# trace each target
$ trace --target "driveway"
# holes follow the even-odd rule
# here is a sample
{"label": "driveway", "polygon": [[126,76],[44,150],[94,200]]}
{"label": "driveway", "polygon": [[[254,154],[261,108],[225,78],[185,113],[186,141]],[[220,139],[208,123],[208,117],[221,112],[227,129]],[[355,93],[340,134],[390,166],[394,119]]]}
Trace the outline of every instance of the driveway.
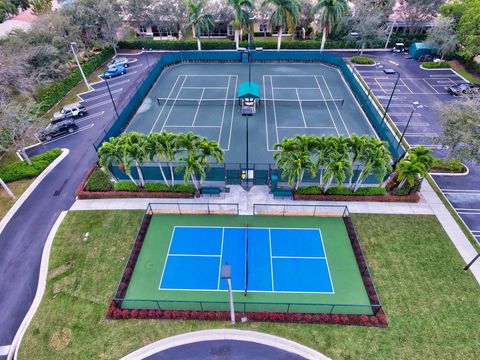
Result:
{"label": "driveway", "polygon": [[[60,212],[69,209],[75,200],[75,191],[89,169],[98,160],[92,144],[110,125],[116,118],[110,98],[107,94],[105,84],[100,82],[93,85],[94,91],[82,95],[89,110],[88,115],[79,120],[80,130],[71,135],[59,138],[44,144],[39,144],[28,149],[28,154],[32,156],[57,147],[70,149],[70,154],[42,181],[15,214],[0,235],[0,310],[0,350],[0,358],[11,343],[18,328],[30,306],[35,295],[42,251],[49,232]],[[146,77],[147,69],[145,54],[127,56],[135,60],[129,73],[109,81],[118,110],[122,110],[135,89]],[[150,67],[158,60],[160,53],[150,53],[148,56]]]}
{"label": "driveway", "polygon": [[[392,69],[400,73],[400,79],[391,102],[388,113],[399,129],[403,132],[412,113],[412,102],[419,102],[423,107],[414,111],[409,125],[405,133],[405,138],[411,146],[422,145],[433,149],[436,156],[445,155],[445,150],[434,144],[433,137],[437,136],[441,130],[437,114],[434,110],[434,103],[451,101],[455,98],[447,93],[445,87],[464,82],[466,81],[450,69],[426,70],[419,67],[420,63],[412,59],[407,59],[405,55],[388,52],[373,52],[367,55],[374,57],[383,67],[379,68],[372,66],[355,66],[385,108],[396,81],[396,75],[386,75],[382,69]],[[453,176],[433,175],[434,179],[472,232],[480,244],[480,167],[470,163],[466,163],[470,170],[468,176]]]}

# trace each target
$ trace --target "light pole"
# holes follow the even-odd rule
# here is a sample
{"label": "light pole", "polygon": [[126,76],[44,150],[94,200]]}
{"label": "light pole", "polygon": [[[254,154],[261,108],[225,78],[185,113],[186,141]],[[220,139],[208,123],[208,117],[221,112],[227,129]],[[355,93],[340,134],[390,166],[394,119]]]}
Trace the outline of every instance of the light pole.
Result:
{"label": "light pole", "polygon": [[387,75],[391,75],[396,74],[397,76],[397,78],[394,86],[392,91],[388,102],[382,118],[381,122],[382,128],[384,123],[386,115],[389,109],[390,104],[393,97],[393,95],[398,84],[400,78],[400,74],[398,71],[391,69],[384,69],[383,72]]}
{"label": "light pole", "polygon": [[231,266],[227,263],[221,266],[221,278],[227,280],[228,293],[230,309],[230,313],[231,321],[232,325],[235,325],[235,313],[233,300],[233,296],[231,282]]}
{"label": "light pole", "polygon": [[395,152],[397,152],[403,140],[408,127],[415,111],[415,110],[424,107],[418,102],[416,101],[412,103],[412,110],[410,114],[409,118],[403,131],[399,140],[399,141],[395,150]]}
{"label": "light pole", "polygon": [[77,43],[75,42],[71,42],[70,45],[71,51],[72,51],[78,67],[80,71],[84,81],[87,87],[87,89],[91,89],[90,85],[88,83],[82,68],[79,62],[75,49],[77,45]]}
{"label": "light pole", "polygon": [[110,96],[116,115],[118,119],[119,116],[114,99],[111,92],[108,82],[107,78],[105,76],[105,82]]}

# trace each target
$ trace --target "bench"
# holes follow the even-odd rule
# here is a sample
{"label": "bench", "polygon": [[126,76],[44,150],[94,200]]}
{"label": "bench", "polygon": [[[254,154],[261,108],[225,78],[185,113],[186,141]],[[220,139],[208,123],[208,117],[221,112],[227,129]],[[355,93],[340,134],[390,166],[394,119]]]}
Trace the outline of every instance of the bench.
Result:
{"label": "bench", "polygon": [[286,197],[291,198],[293,197],[293,193],[292,189],[286,188],[276,188],[273,192],[274,198],[281,197]]}
{"label": "bench", "polygon": [[201,194],[204,195],[213,195],[220,196],[220,194],[222,191],[222,189],[218,187],[202,187],[201,190]]}

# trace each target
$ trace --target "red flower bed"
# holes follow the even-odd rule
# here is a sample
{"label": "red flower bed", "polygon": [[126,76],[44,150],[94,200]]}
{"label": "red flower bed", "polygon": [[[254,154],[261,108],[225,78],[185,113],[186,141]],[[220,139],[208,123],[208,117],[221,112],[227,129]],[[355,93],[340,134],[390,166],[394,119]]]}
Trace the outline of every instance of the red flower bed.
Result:
{"label": "red flower bed", "polygon": [[318,194],[312,195],[294,194],[294,200],[311,201],[362,201],[385,202],[404,202],[415,203],[420,200],[420,194],[417,192],[411,194],[402,196],[389,194],[383,195],[366,195],[362,196],[356,195],[336,195]]}

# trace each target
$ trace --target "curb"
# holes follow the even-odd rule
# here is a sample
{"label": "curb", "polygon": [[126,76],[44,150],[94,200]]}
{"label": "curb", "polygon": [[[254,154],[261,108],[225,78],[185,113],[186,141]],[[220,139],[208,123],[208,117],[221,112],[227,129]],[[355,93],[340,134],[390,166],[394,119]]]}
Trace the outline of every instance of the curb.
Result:
{"label": "curb", "polygon": [[227,329],[218,329],[214,330],[206,330],[177,335],[163,339],[141,348],[125,356],[120,360],[132,360],[143,359],[156,353],[170,348],[192,343],[215,340],[234,340],[239,341],[252,342],[265,345],[289,352],[310,360],[331,360],[328,357],[312,349],[293,341],[280,337],[254,331]]}
{"label": "curb", "polygon": [[27,313],[15,335],[10,348],[7,358],[7,360],[17,359],[19,348],[24,335],[41,302],[46,287],[48,271],[48,267],[50,252],[53,240],[60,225],[68,212],[66,211],[62,211],[53,226],[49,234],[42,253],[38,283],[35,297]]}
{"label": "curb", "polygon": [[470,170],[468,166],[462,163],[462,164],[466,169],[466,171],[462,173],[448,173],[434,172],[430,172],[428,173],[432,176],[465,176],[469,174]]}
{"label": "curb", "polygon": [[20,208],[30,195],[47,175],[69,154],[69,149],[63,148],[61,154],[40,174],[20,197],[0,222],[0,234],[19,208]]}

